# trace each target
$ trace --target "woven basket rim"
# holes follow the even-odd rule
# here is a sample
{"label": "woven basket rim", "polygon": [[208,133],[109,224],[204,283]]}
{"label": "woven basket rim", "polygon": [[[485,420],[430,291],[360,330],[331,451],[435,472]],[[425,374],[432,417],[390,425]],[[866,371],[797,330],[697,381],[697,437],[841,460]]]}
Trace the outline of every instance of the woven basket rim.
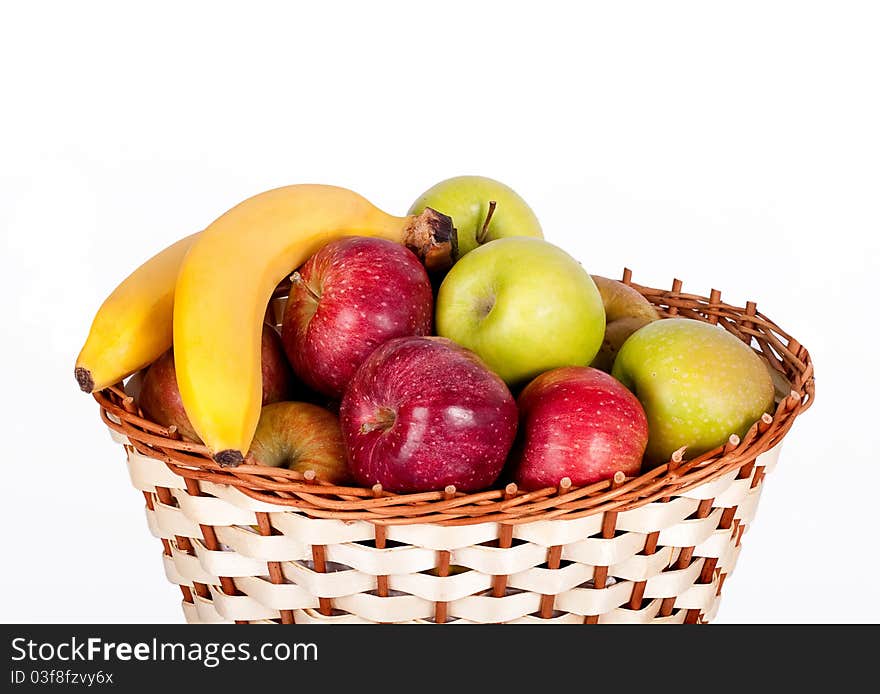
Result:
{"label": "woven basket rim", "polygon": [[[750,301],[742,308],[721,302],[721,292],[713,289],[708,297],[681,292],[682,282],[676,278],[670,291],[633,284],[631,271],[625,268],[622,279],[654,304],[662,318],[685,317],[720,325],[749,345],[792,384],[789,393],[777,399],[775,411],[754,423],[742,438],[733,434],[725,444],[687,461],[680,450],[666,463],[632,477],[622,476],[578,488],[564,478],[559,486],[526,492],[513,485],[466,494],[449,487],[441,491],[399,494],[372,487],[339,486],[287,469],[247,464],[230,469],[213,462],[206,446],[182,440],[175,432],[143,417],[120,383],[94,394],[104,424],[127,438],[129,444],[137,453],[163,461],[173,472],[189,480],[231,485],[255,500],[300,511],[312,517],[350,521],[365,520],[384,525],[431,523],[443,525],[464,525],[489,522],[512,524],[555,519],[574,519],[609,511],[624,511],[679,494],[754,464],[758,456],[779,444],[798,416],[812,405],[816,388],[811,356],[801,344],[758,310],[755,302]],[[277,300],[286,298],[283,286],[276,294]]]}

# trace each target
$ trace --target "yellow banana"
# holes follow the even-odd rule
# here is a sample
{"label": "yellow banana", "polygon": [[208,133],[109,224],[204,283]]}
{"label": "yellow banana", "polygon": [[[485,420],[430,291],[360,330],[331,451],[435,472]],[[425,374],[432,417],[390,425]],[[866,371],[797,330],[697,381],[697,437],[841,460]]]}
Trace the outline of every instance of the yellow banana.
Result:
{"label": "yellow banana", "polygon": [[406,245],[423,258],[429,268],[448,264],[455,245],[455,233],[450,219],[429,208],[419,215],[396,217],[384,212],[359,195],[347,189],[321,185],[293,185],[257,194],[228,211],[206,228],[187,254],[179,273],[174,297],[173,334],[177,379],[184,408],[194,428],[220,465],[233,466],[241,464],[253,438],[261,410],[260,336],[266,307],[276,286],[324,244],[342,236],[368,236],[386,238]]}
{"label": "yellow banana", "polygon": [[90,393],[116,383],[158,358],[172,343],[172,315],[175,286],[179,269],[184,257],[198,235],[192,234],[171,245],[144,263],[124,280],[101,305],[92,323],[88,337],[76,361],[75,376],[81,390]]}

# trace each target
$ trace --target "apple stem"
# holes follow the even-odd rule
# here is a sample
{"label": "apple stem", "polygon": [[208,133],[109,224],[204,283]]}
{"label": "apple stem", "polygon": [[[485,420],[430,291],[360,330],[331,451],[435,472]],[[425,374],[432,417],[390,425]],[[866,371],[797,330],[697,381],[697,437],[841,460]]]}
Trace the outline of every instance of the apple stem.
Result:
{"label": "apple stem", "polygon": [[289,278],[292,283],[302,286],[314,301],[319,302],[321,297],[307,284],[298,271],[296,271],[291,274]]}
{"label": "apple stem", "polygon": [[497,205],[497,201],[490,200],[488,204],[488,210],[483,224],[481,229],[477,235],[476,240],[479,245],[485,243],[488,232],[488,228]]}
{"label": "apple stem", "polygon": [[359,429],[359,433],[364,434],[379,430],[388,430],[393,426],[396,420],[396,413],[391,409],[386,407],[382,407],[376,412],[374,420],[364,422]]}

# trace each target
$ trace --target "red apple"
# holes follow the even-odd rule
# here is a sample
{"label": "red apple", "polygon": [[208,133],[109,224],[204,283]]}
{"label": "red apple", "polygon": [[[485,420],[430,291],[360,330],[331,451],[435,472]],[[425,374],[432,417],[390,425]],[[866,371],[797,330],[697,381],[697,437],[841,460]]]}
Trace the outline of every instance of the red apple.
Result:
{"label": "red apple", "polygon": [[576,487],[614,477],[614,472],[621,471],[630,477],[640,470],[648,438],[648,428],[645,412],[636,397],[612,376],[593,367],[562,367],[543,373],[530,382],[518,397],[520,441],[512,458],[514,480],[522,489],[531,490],[557,485],[567,476]]}
{"label": "red apple", "polygon": [[327,244],[310,258],[294,276],[290,294],[282,320],[282,337],[286,353],[297,375],[313,389],[333,398],[339,398],[360,364],[376,347],[393,338],[412,335],[426,335],[431,332],[433,313],[432,286],[426,270],[415,254],[402,245],[383,239],[359,237],[348,237]]}
{"label": "red apple", "polygon": [[[138,398],[138,403],[145,416],[155,422],[164,426],[176,426],[179,433],[185,438],[195,441],[200,441],[185,412],[176,380],[173,351],[171,348],[148,367],[143,377]],[[263,405],[289,398],[293,382],[292,373],[284,355],[280,337],[274,328],[264,324],[261,347],[263,386]]]}
{"label": "red apple", "polygon": [[264,323],[262,336],[261,347],[262,384],[263,388],[262,404],[265,405],[283,400],[289,397],[296,384],[295,384],[292,371],[284,352],[282,341],[276,329]]}
{"label": "red apple", "polygon": [[453,484],[459,491],[474,491],[490,486],[499,476],[515,436],[517,421],[516,402],[504,382],[473,353],[444,338],[415,336],[394,339],[377,348],[361,365],[346,391],[340,407],[340,419],[351,472],[359,484],[366,486],[380,484],[389,491],[410,492],[439,490]]}
{"label": "red apple", "polygon": [[311,471],[315,473],[317,478],[338,484],[348,481],[350,477],[338,418],[330,412],[313,404],[301,402],[285,401],[267,405],[262,408],[257,428],[249,452],[250,462],[275,467],[284,467],[304,473]]}

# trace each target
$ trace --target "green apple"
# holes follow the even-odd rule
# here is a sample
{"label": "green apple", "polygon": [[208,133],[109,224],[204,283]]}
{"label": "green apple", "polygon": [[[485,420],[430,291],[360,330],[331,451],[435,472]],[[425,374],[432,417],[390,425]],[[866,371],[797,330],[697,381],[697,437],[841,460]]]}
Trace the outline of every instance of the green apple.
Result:
{"label": "green apple", "polygon": [[610,373],[617,353],[622,345],[631,334],[648,323],[659,319],[659,314],[653,305],[635,289],[622,282],[593,274],[592,276],[602,298],[606,316],[606,325],[604,338],[599,352],[590,365]]}
{"label": "green apple", "polygon": [[645,461],[653,466],[668,461],[673,451],[687,445],[686,457],[694,457],[725,443],[731,434],[743,435],[756,420],[772,406],[774,395],[774,387],[771,377],[758,355],[743,342],[719,326],[685,318],[669,318],[650,323],[636,331],[622,346],[614,362],[612,374],[631,390],[641,402],[648,418],[649,438]]}
{"label": "green apple", "polygon": [[601,298],[592,277],[576,260],[559,248],[542,239],[523,237],[510,237],[486,243],[460,259],[444,278],[438,293],[435,316],[437,333],[454,341],[475,353],[510,385],[517,385],[555,367],[588,365],[598,352],[604,335],[605,315]]}
{"label": "green apple", "polygon": [[457,176],[440,182],[423,193],[411,206],[408,214],[420,214],[427,206],[451,217],[457,230],[458,242],[457,259],[484,243],[501,238],[514,236],[543,237],[541,227],[536,216],[529,206],[514,190],[497,180],[480,176]]}

